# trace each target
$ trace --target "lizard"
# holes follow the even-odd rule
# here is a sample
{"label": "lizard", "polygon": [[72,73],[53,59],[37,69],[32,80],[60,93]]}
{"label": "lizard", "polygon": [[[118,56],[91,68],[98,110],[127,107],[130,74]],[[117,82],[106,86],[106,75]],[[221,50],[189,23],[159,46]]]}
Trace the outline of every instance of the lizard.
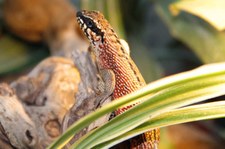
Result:
{"label": "lizard", "polygon": [[[145,81],[142,76],[137,67],[131,58],[129,54],[122,44],[119,38],[109,23],[99,11],[94,11],[82,10],[77,12],[77,21],[80,27],[88,39],[93,50],[101,76],[106,84],[104,89],[108,92],[112,92],[112,96],[113,100],[126,95],[135,91],[146,85]],[[154,129],[149,131],[130,139],[130,143],[129,148],[134,149],[157,149],[158,147],[160,133],[159,129]],[[115,115],[118,115],[133,107],[136,103],[134,104],[125,106],[120,108],[115,111]]]}

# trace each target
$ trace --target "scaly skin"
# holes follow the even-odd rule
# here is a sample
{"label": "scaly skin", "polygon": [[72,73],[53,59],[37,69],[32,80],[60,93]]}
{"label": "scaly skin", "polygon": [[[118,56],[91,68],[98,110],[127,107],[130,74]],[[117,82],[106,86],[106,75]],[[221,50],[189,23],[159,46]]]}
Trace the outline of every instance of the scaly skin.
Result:
{"label": "scaly skin", "polygon": [[[114,79],[115,83],[111,86],[108,85],[107,87],[113,89],[113,100],[133,92],[139,89],[145,85],[145,82],[142,76],[137,67],[127,52],[123,47],[118,37],[108,22],[100,12],[94,11],[88,11],[84,10],[77,13],[77,19],[80,26],[89,40],[94,50],[94,51],[99,69],[104,70],[108,70],[114,75]],[[130,148],[135,149],[157,149],[158,144],[159,140],[159,129],[155,129],[147,132],[143,134],[131,139]],[[127,110],[136,104],[132,104],[134,105],[129,105],[125,107],[120,108],[115,111],[116,115],[120,114]]]}

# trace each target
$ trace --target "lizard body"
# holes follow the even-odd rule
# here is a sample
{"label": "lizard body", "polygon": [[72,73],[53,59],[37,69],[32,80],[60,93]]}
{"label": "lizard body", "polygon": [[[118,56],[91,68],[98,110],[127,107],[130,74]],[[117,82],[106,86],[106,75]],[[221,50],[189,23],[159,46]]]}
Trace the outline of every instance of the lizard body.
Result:
{"label": "lizard body", "polygon": [[[113,99],[118,99],[118,98],[133,92],[139,89],[145,85],[145,82],[140,72],[128,53],[121,44],[121,43],[117,35],[112,28],[108,22],[100,12],[94,11],[88,11],[85,10],[77,12],[77,20],[88,39],[89,39],[94,51],[96,59],[99,69],[103,72],[102,76],[106,84],[106,90],[112,91],[112,95]],[[133,139],[131,139],[131,143],[130,148],[135,149],[157,149],[157,145],[159,141],[159,129],[155,129],[147,132],[144,134],[138,136]],[[120,114],[132,107],[138,103],[134,103],[134,104],[119,108],[115,111],[116,115]]]}

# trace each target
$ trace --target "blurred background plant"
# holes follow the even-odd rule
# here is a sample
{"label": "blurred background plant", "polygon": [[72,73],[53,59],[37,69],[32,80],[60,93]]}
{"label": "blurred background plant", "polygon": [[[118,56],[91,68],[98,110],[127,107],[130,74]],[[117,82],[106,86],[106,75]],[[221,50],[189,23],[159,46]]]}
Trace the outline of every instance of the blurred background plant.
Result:
{"label": "blurred background plant", "polygon": [[[51,55],[61,55],[57,49],[59,44],[68,39],[63,36],[68,28],[76,31],[78,36],[84,40],[76,26],[74,6],[78,9],[98,10],[102,12],[109,21],[120,37],[126,40],[129,44],[131,51],[131,55],[139,67],[146,81],[150,82],[168,75],[192,69],[203,64],[224,61],[225,57],[225,35],[224,31],[225,27],[225,4],[224,0],[195,0],[191,1],[181,0],[159,0],[155,1],[151,0],[131,0],[127,1],[123,0],[72,0],[70,4],[68,1],[52,0],[47,1],[43,0],[37,0],[30,2],[27,0],[0,0],[0,66],[0,80],[9,82],[20,74],[27,71],[44,58]],[[224,140],[225,133],[224,120],[219,120],[209,121],[202,123],[194,123],[187,125],[179,125],[170,127],[164,130],[161,142],[165,142],[162,148],[184,148],[187,144],[180,138],[190,139],[188,148],[193,148],[194,145],[199,147],[202,141],[210,147],[209,144],[218,143],[218,140]],[[186,136],[193,136],[191,139]]]}

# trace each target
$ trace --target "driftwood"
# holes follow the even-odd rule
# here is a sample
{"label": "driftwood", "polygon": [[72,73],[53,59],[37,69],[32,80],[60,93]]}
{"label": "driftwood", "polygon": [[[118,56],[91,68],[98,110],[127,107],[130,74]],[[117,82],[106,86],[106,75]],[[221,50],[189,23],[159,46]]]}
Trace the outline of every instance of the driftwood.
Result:
{"label": "driftwood", "polygon": [[29,148],[27,147],[37,148],[38,146],[38,142],[37,131],[35,127],[35,125],[25,111],[22,105],[11,88],[6,84],[0,84],[0,102],[1,102],[0,106],[1,134],[0,136],[1,140],[1,148],[12,148],[11,144],[12,145],[15,146],[19,148]]}
{"label": "driftwood", "polygon": [[[7,141],[13,146],[17,148],[44,148],[48,145],[57,137],[61,134],[61,126],[64,116],[72,106],[75,102],[74,96],[78,89],[78,83],[80,82],[80,78],[79,73],[74,66],[73,61],[62,58],[49,58],[40,63],[37,67],[26,76],[24,76],[15,81],[9,86],[5,84],[1,84],[0,92],[1,92],[0,108],[1,112],[0,122],[1,124],[1,140]],[[11,88],[13,88],[14,93]]]}
{"label": "driftwood", "polygon": [[[1,114],[0,120],[1,128],[1,141],[6,144],[18,148],[44,148],[47,146],[73,123],[82,117],[95,110],[100,105],[96,99],[98,97],[103,93],[104,88],[99,88],[99,84],[104,85],[104,83],[99,74],[94,60],[90,55],[87,50],[75,50],[73,54],[74,62],[72,60],[64,58],[54,57],[46,59],[34,68],[28,75],[24,76],[13,82],[10,85],[2,84],[0,88],[1,98],[0,104]],[[94,128],[99,126],[108,121],[110,115],[106,115],[106,116],[89,126],[74,137],[75,140]],[[110,95],[103,104],[110,102],[111,98]],[[79,71],[79,73],[73,64],[75,63]],[[72,48],[74,46],[68,46]]]}

